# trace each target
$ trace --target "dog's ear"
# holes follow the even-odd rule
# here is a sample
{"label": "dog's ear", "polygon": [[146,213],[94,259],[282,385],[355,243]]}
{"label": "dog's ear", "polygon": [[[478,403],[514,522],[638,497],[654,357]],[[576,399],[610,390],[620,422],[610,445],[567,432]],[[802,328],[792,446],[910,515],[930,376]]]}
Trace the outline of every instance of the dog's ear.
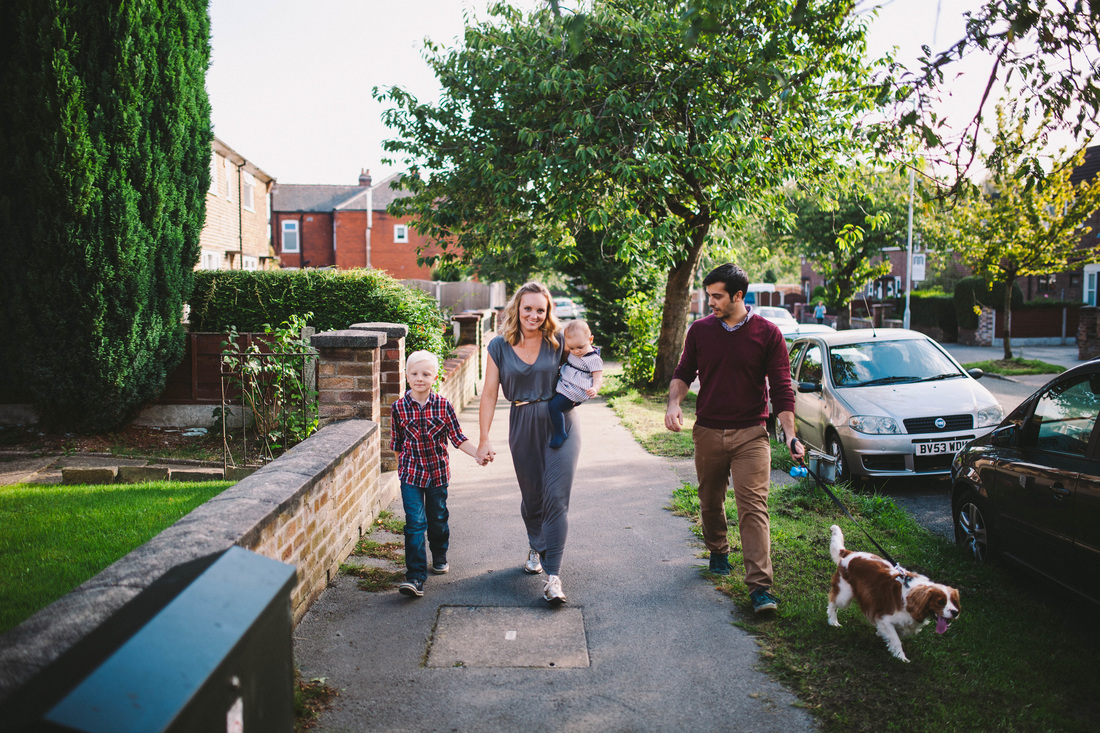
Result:
{"label": "dog's ear", "polygon": [[919,586],[910,591],[906,599],[906,609],[915,620],[923,620],[935,615],[941,615],[947,601],[947,596],[941,589],[931,586]]}

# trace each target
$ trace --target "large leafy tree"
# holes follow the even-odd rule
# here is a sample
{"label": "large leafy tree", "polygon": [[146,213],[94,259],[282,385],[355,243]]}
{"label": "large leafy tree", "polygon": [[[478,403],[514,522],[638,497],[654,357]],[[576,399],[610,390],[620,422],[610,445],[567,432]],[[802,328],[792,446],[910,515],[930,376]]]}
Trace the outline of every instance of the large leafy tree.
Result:
{"label": "large leafy tree", "polygon": [[794,218],[791,230],[780,235],[781,240],[806,257],[817,272],[826,273],[825,298],[827,305],[839,313],[838,328],[848,328],[850,315],[849,305],[856,292],[867,282],[890,273],[891,263],[881,257],[885,248],[905,243],[907,220],[908,186],[896,172],[853,169],[829,186],[808,190],[804,186],[790,189],[788,207]]}
{"label": "large leafy tree", "polygon": [[0,272],[0,319],[5,329],[4,362],[52,428],[112,428],[161,391],[168,370],[183,356],[182,307],[190,292],[209,184],[211,129],[205,75],[209,60],[209,23],[205,0],[10,0],[0,27],[0,156],[5,172],[0,178],[0,242],[5,260]]}
{"label": "large leafy tree", "polygon": [[410,166],[405,184],[414,194],[395,204],[422,232],[465,252],[527,248],[555,250],[573,246],[573,232],[601,232],[603,249],[623,263],[644,259],[668,272],[653,382],[667,383],[677,362],[686,330],[690,289],[700,257],[713,232],[739,216],[766,209],[769,193],[790,177],[817,174],[854,142],[850,117],[874,103],[876,91],[866,86],[863,29],[851,18],[852,0],[733,0],[716,5],[713,25],[694,35],[689,3],[678,0],[596,0],[585,16],[563,16],[548,7],[526,16],[509,7],[496,6],[493,21],[466,27],[464,48],[448,51],[431,45],[428,58],[444,90],[438,105],[423,104],[399,87],[374,93],[394,105],[385,118],[398,135],[386,145]]}
{"label": "large leafy tree", "polygon": [[1043,125],[1037,131],[1029,131],[1024,121],[1010,119],[1001,106],[997,108],[997,126],[991,151],[982,157],[990,177],[947,215],[936,219],[939,240],[975,273],[990,282],[1004,283],[1005,300],[1004,359],[1011,359],[1011,296],[1016,280],[1021,276],[1052,274],[1100,261],[1100,248],[1083,243],[1083,237],[1091,230],[1085,223],[1100,207],[1100,182],[1072,181],[1074,169],[1084,161],[1084,149],[1069,157],[1063,152],[1040,181],[1031,184],[1026,180],[1043,145]]}

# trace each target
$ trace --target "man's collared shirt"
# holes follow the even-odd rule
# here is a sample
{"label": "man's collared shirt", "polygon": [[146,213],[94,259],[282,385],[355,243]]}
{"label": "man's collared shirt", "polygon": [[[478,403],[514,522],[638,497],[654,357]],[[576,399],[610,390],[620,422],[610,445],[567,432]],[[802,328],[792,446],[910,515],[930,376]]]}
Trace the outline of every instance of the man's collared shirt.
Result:
{"label": "man's collared shirt", "polygon": [[456,447],[469,440],[462,432],[457,416],[450,402],[432,391],[423,406],[416,402],[408,391],[403,397],[394,402],[391,408],[391,449],[399,454],[398,473],[400,481],[420,487],[438,486],[449,483],[449,457],[445,441],[449,438]]}
{"label": "man's collared shirt", "polygon": [[735,331],[742,327],[753,315],[753,306],[749,305],[746,305],[747,311],[746,316],[740,321],[732,326],[727,324],[724,319],[720,319],[720,322],[725,330],[731,332]]}

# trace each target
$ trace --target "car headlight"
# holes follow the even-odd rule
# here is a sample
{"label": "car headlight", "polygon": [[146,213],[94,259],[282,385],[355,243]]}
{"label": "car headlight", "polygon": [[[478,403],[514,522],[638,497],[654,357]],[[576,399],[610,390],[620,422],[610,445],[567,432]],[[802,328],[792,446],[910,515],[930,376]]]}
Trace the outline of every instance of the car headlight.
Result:
{"label": "car headlight", "polygon": [[976,415],[976,427],[980,428],[989,427],[993,427],[999,424],[1003,418],[1003,409],[998,405],[994,405],[978,411]]}
{"label": "car headlight", "polygon": [[877,435],[884,434],[899,434],[902,432],[899,428],[898,423],[893,418],[877,416],[863,416],[857,415],[849,418],[849,427],[860,433]]}

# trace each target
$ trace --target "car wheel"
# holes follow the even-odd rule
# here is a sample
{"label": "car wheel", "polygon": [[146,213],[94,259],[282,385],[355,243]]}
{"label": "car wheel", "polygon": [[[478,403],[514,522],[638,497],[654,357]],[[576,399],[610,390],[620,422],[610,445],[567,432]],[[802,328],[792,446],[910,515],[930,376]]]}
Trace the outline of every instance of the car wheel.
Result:
{"label": "car wheel", "polygon": [[989,511],[986,502],[974,491],[968,488],[962,492],[954,504],[953,513],[954,532],[956,544],[968,552],[976,562],[982,563],[991,560],[995,554],[995,546],[993,533],[988,524]]}
{"label": "car wheel", "polygon": [[839,437],[835,432],[829,434],[827,442],[826,449],[828,453],[835,461],[835,466],[836,482],[846,482],[850,481],[852,477],[843,450]]}

